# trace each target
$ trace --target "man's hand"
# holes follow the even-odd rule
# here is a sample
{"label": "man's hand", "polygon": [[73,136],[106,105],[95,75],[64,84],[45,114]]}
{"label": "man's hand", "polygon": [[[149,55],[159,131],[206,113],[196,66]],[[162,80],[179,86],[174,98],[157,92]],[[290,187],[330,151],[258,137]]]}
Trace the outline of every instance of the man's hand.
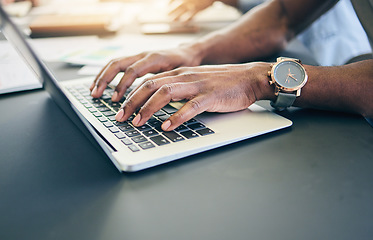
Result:
{"label": "man's hand", "polygon": [[162,129],[166,131],[173,130],[184,122],[203,112],[231,112],[245,109],[258,100],[266,98],[270,98],[274,91],[269,85],[267,73],[270,69],[270,63],[253,63],[233,65],[220,65],[189,67],[184,67],[155,75],[146,80],[132,91],[117,114],[116,121],[125,121],[135,112],[139,110],[136,116],[132,121],[135,126],[140,126],[146,123],[153,114],[172,101],[186,100],[185,105],[163,123]]}
{"label": "man's hand", "polygon": [[133,56],[115,59],[109,62],[101,71],[94,81],[90,88],[92,96],[96,98],[100,97],[109,83],[110,83],[119,72],[124,72],[124,75],[119,83],[116,87],[115,91],[112,97],[112,101],[116,102],[121,99],[129,86],[131,86],[135,79],[143,76],[148,73],[158,73],[171,70],[183,66],[196,66],[200,64],[201,59],[198,58],[198,53],[190,48],[186,47],[180,47],[180,48],[154,52],[146,52]]}

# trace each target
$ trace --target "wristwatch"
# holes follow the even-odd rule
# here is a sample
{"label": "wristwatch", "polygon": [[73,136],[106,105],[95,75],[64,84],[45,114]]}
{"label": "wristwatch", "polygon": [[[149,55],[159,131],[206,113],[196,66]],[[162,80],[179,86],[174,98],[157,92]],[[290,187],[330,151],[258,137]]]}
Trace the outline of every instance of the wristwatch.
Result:
{"label": "wristwatch", "polygon": [[290,58],[282,57],[277,58],[277,62],[273,65],[272,70],[267,73],[270,78],[269,83],[275,85],[275,90],[276,100],[271,101],[271,106],[281,111],[292,105],[297,97],[300,96],[301,89],[306,83],[308,79],[308,76],[306,72],[299,59]]}

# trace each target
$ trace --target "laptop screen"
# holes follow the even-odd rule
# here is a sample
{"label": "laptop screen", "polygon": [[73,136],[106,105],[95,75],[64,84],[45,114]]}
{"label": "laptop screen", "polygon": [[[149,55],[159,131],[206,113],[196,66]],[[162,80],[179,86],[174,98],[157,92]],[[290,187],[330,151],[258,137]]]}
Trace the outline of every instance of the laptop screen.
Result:
{"label": "laptop screen", "polygon": [[11,20],[0,4],[0,29],[9,42],[13,45],[19,54],[24,59],[26,64],[30,67],[42,84],[44,89],[51,95],[53,99],[58,105],[79,128],[89,139],[94,145],[99,145],[101,149],[105,152],[107,156],[111,157],[109,153],[113,151],[97,133],[87,120],[79,113],[61,89],[56,79],[46,66],[35,53],[27,41],[24,35]]}

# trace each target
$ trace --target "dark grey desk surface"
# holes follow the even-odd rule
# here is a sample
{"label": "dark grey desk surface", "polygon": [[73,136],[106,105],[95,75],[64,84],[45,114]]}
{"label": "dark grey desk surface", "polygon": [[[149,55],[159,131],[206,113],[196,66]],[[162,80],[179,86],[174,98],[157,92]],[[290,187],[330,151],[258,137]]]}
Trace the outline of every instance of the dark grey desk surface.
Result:
{"label": "dark grey desk surface", "polygon": [[[338,239],[373,239],[373,129],[361,116],[321,111],[296,109],[284,114],[295,123],[291,128],[234,144],[137,173],[120,174],[109,160],[100,153],[56,105],[46,92],[40,90],[0,96],[0,239],[6,240],[17,239],[105,239],[147,240],[170,239],[184,240],[197,239],[209,240],[244,239],[264,240],[273,239],[293,240]],[[62,64],[53,64],[54,68],[66,78],[75,74],[76,69],[66,70]]]}

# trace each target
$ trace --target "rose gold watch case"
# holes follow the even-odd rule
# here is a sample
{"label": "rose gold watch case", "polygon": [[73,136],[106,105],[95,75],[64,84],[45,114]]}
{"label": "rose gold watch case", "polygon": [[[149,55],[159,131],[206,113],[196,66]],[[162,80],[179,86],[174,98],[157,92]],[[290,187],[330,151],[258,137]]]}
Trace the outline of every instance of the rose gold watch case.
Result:
{"label": "rose gold watch case", "polygon": [[[276,88],[275,91],[275,95],[279,95],[278,94],[280,90],[286,92],[296,92],[296,97],[300,96],[301,88],[307,83],[308,77],[307,73],[300,60],[298,59],[289,58],[285,58],[279,57],[278,59],[277,57],[277,62],[274,64],[273,65],[271,71],[267,73],[269,75],[271,79],[269,82],[272,86],[272,84],[275,84]],[[274,76],[274,71],[279,64],[286,61],[290,61],[295,63],[299,65],[304,72],[305,76],[303,82],[299,85],[293,88],[284,87],[278,84]]]}

